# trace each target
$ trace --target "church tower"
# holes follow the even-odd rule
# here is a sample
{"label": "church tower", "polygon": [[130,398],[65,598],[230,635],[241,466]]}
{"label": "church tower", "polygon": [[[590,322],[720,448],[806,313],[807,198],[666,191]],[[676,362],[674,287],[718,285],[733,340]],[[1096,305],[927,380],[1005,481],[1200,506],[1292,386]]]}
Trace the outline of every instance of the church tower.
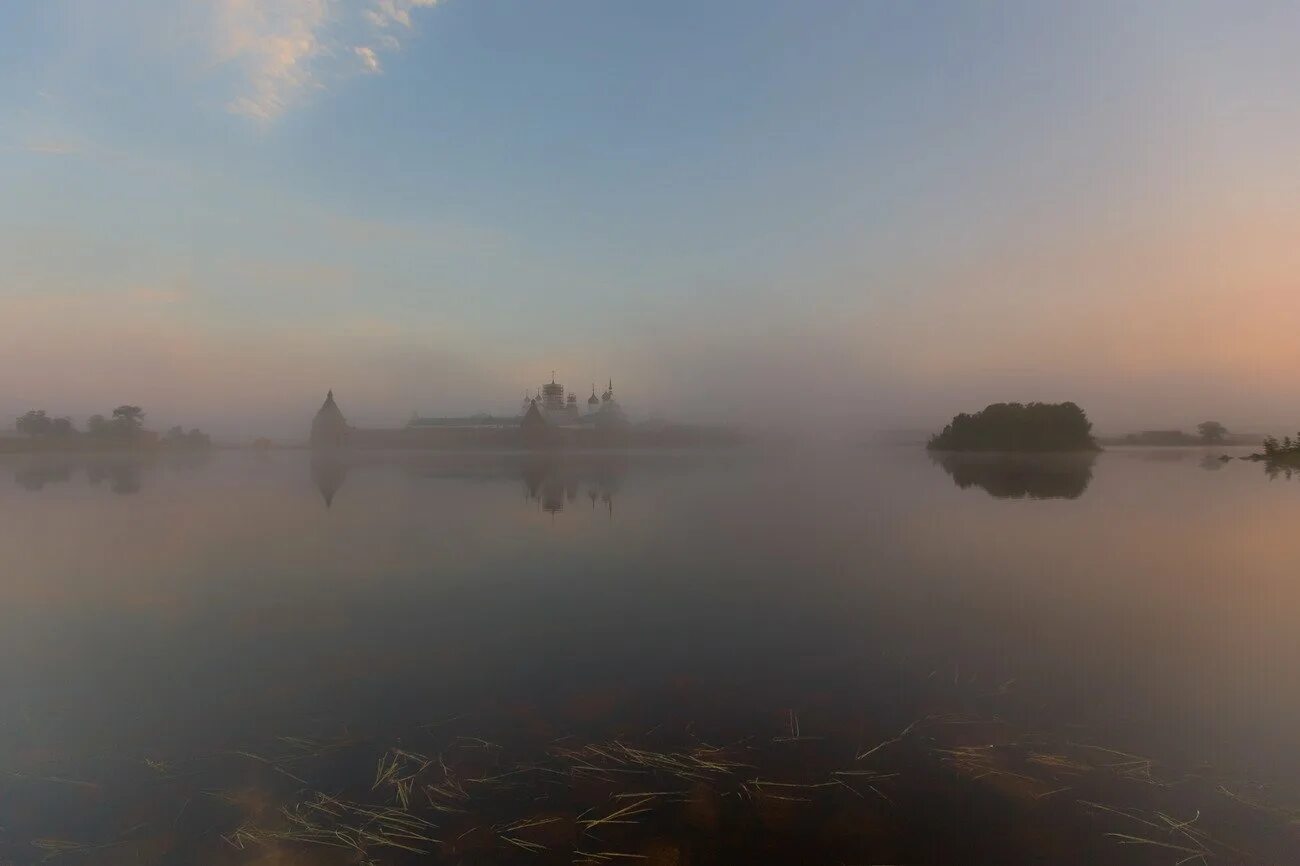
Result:
{"label": "church tower", "polygon": [[345,418],[335,402],[331,389],[313,420],[311,431],[311,446],[315,449],[327,449],[344,447],[347,443],[349,428]]}

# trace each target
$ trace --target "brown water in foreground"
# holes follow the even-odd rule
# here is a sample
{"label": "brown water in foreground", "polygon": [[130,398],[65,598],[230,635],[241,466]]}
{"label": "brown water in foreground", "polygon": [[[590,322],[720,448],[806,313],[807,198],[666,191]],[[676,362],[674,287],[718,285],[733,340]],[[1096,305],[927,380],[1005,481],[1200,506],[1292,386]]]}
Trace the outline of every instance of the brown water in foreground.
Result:
{"label": "brown water in foreground", "polygon": [[1300,485],[1196,450],[1114,450],[1092,459],[931,461],[922,451],[894,449],[817,455],[572,455],[560,461],[524,456],[371,455],[364,463],[312,462],[306,453],[193,455],[182,461],[4,458],[0,470],[0,863],[614,863],[1284,863],[1300,861],[1300,692],[1293,673],[1300,664]]}

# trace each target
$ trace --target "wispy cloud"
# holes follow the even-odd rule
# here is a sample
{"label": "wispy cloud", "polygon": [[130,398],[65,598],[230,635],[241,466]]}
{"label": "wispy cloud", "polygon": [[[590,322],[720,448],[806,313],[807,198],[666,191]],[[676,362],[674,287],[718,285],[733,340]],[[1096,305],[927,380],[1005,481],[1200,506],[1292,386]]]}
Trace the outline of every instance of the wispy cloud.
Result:
{"label": "wispy cloud", "polygon": [[371,0],[369,7],[365,11],[365,16],[369,22],[379,29],[384,29],[399,26],[409,29],[413,27],[411,12],[417,8],[428,8],[436,5],[440,0]]}
{"label": "wispy cloud", "polygon": [[361,61],[363,69],[369,73],[378,73],[382,71],[381,66],[374,48],[367,46],[356,46],[353,51]]}
{"label": "wispy cloud", "polygon": [[263,121],[273,120],[308,95],[350,75],[382,72],[381,54],[399,49],[403,39],[414,30],[413,11],[435,6],[440,0],[217,0],[217,15],[214,30],[214,49],[219,60],[236,68],[241,89],[226,105],[230,112]]}
{"label": "wispy cloud", "polygon": [[280,0],[276,2],[259,2],[255,0],[222,0],[216,32],[217,50],[220,59],[238,64],[243,74],[245,90],[228,103],[228,109],[235,113],[264,120],[277,116],[315,80],[313,65],[324,49],[321,36],[330,18],[327,0]]}

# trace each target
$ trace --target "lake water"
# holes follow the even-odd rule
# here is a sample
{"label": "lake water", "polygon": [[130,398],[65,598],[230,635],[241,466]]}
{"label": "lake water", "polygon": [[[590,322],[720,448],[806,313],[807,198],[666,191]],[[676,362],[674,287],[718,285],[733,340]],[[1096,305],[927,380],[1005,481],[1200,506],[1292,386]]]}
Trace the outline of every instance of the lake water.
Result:
{"label": "lake water", "polygon": [[988,863],[1300,862],[1295,806],[1300,802],[1300,483],[1198,450],[1115,449],[1092,458],[933,460],[922,449],[894,448],[752,454],[366,455],[351,462],[313,460],[306,452],[220,453],[163,459],[10,456],[0,461],[0,863],[35,863],[52,854],[79,863],[639,862]]}

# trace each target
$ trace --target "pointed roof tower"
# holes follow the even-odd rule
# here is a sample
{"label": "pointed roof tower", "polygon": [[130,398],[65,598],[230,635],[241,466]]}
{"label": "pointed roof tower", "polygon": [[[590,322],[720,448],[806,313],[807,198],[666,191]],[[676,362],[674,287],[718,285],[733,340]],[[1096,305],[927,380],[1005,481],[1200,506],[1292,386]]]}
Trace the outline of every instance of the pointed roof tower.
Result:
{"label": "pointed roof tower", "polygon": [[331,388],[325,400],[313,419],[311,431],[311,443],[313,447],[338,447],[343,445],[349,428],[345,418],[336,403]]}
{"label": "pointed roof tower", "polygon": [[529,407],[524,416],[521,422],[521,426],[526,430],[534,430],[546,427],[546,422],[538,406],[536,399],[530,401]]}

